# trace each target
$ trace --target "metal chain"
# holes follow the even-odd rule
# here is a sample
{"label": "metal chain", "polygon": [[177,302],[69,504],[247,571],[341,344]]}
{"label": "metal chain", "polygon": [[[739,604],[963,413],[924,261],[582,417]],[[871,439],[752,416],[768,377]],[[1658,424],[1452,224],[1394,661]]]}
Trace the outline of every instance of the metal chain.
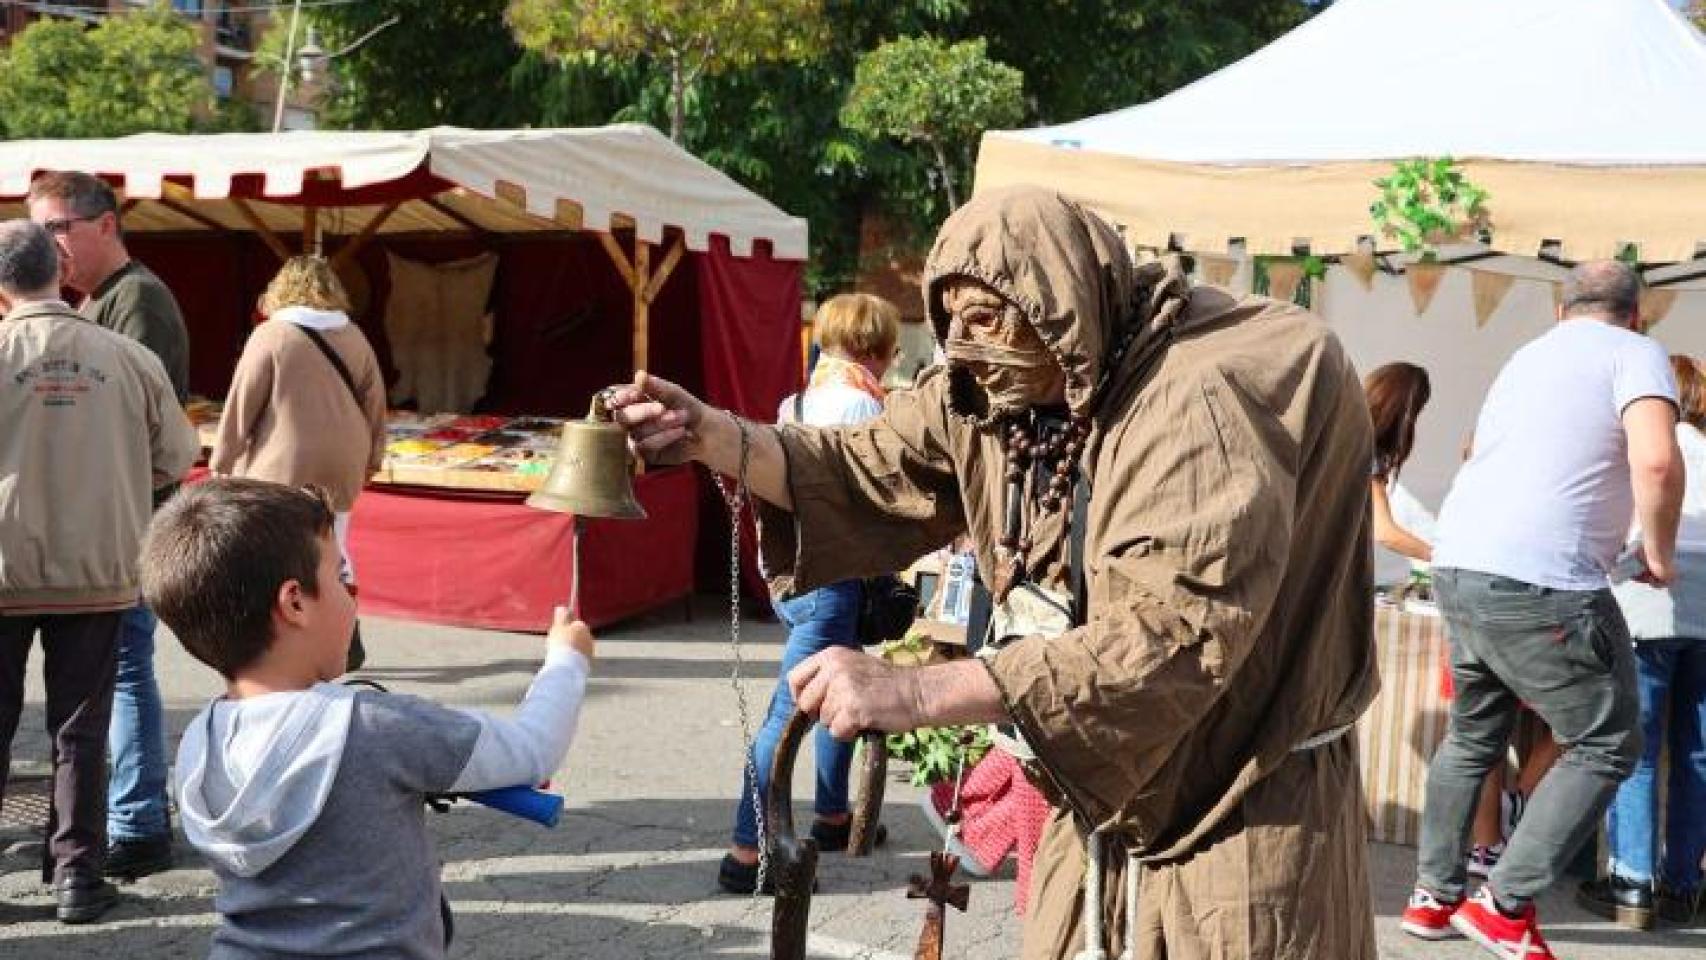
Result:
{"label": "metal chain", "polygon": [[750,438],[746,424],[730,411],[740,436],[740,455],[737,479],[732,489],[727,486],[722,476],[713,472],[712,477],[729,511],[731,524],[730,557],[730,606],[731,684],[735,693],[745,761],[744,778],[752,799],[758,836],[759,863],[754,892],[755,898],[763,891],[770,867],[770,843],[750,721],[750,710],[743,684],[744,665],[740,633],[740,547],[742,510],[748,498],[748,467],[750,447]]}

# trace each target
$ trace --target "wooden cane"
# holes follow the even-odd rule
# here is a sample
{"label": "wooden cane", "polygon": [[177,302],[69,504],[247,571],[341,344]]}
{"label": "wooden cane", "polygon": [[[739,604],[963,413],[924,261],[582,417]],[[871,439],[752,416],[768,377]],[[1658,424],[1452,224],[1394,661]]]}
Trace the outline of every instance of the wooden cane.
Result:
{"label": "wooden cane", "polygon": [[[805,960],[811,901],[819,852],[815,839],[796,835],[792,807],[793,770],[800,748],[816,723],[811,716],[796,708],[785,726],[774,751],[765,798],[765,824],[769,842],[769,872],[775,884],[770,960]],[[852,815],[848,852],[851,857],[868,855],[874,843],[886,772],[886,737],[880,731],[862,733],[864,756],[860,771],[860,787]]]}

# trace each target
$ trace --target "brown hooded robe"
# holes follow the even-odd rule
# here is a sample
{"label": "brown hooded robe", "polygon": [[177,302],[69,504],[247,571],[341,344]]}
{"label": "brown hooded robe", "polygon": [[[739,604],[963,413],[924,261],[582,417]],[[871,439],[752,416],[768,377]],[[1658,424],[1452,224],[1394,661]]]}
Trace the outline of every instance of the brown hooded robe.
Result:
{"label": "brown hooded robe", "polygon": [[[1092,488],[1086,536],[1088,623],[1059,637],[1026,637],[988,662],[1009,711],[1064,799],[1037,852],[1023,957],[1069,958],[1082,947],[1083,830],[1106,825],[1142,867],[1138,912],[1128,925],[1121,906],[1125,855],[1110,854],[1103,888],[1110,952],[1134,929],[1138,958],[1277,958],[1374,958],[1360,783],[1352,735],[1306,750],[1298,744],[1355,722],[1378,688],[1373,651],[1368,486],[1371,428],[1358,377],[1336,340],[1316,317],[1289,304],[1186,285],[1179,273],[1157,262],[1134,268],[1111,226],[1052,192],[1023,188],[979,196],[947,220],[926,267],[925,302],[939,341],[947,332],[942,285],[960,275],[983,280],[1019,306],[1068,372],[1068,405],[1095,421],[1083,460]],[[977,544],[980,570],[994,571],[1003,504],[1004,466],[1001,432],[980,415],[981,392],[960,372],[936,368],[922,374],[913,389],[891,393],[882,416],[862,426],[835,429],[781,428],[795,512],[763,508],[763,558],[780,594],[895,569],[968,529]],[[1034,503],[1026,507],[1034,577],[1057,588],[1065,585],[1066,510],[1042,517]],[[1103,376],[1102,362],[1128,324],[1140,325],[1118,368]]]}

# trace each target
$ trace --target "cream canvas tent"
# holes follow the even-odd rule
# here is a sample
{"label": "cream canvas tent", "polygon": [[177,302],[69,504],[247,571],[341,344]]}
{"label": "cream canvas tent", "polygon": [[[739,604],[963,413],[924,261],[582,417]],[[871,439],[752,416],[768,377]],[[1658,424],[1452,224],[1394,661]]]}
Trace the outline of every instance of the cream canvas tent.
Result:
{"label": "cream canvas tent", "polygon": [[1643,261],[1688,259],[1706,236],[1706,40],[1661,0],[1340,0],[1333,6],[1250,57],[1153,102],[1063,125],[986,134],[977,168],[977,190],[1021,182],[1055,184],[1121,223],[1132,243],[1165,247],[1174,238],[1193,251],[1219,251],[1237,239],[1253,254],[1289,254],[1300,241],[1319,253],[1347,252],[1370,232],[1371,181],[1389,171],[1391,159],[1453,155],[1494,198],[1493,246],[1508,252],[1534,255],[1545,241],[1559,241],[1561,255],[1577,259],[1614,255],[1626,241],[1638,243]]}
{"label": "cream canvas tent", "polygon": [[[1436,509],[1454,475],[1486,390],[1510,353],[1550,325],[1560,261],[1612,256],[1632,242],[1648,265],[1690,260],[1706,236],[1706,39],[1661,0],[1340,0],[1306,24],[1245,59],[1157,101],[1059,126],[988,133],[982,144],[976,187],[980,191],[1012,183],[1042,183],[1077,197],[1120,224],[1134,246],[1286,256],[1306,245],[1314,254],[1349,254],[1376,231],[1369,213],[1377,179],[1402,157],[1454,156],[1490,195],[1493,248],[1444,251],[1465,268],[1448,270],[1430,301],[1414,297],[1397,256],[1371,278],[1335,266],[1314,300],[1363,371],[1400,359],[1428,368],[1435,387],[1402,482],[1423,506]],[[1648,280],[1671,294],[1654,335],[1674,351],[1706,355],[1706,264],[1685,262],[1647,269]],[[1245,258],[1229,285],[1249,289],[1252,262]]]}

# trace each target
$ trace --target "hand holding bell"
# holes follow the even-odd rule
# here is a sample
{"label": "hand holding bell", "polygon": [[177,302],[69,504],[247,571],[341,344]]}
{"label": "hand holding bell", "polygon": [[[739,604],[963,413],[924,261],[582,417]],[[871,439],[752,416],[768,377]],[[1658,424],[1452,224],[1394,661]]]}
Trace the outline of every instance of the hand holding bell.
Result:
{"label": "hand holding bell", "polygon": [[672,465],[698,459],[701,453],[701,440],[697,431],[705,423],[709,407],[685,389],[667,380],[639,371],[631,384],[616,386],[608,391],[607,403],[616,423],[626,430],[628,439],[635,452],[649,464]]}

